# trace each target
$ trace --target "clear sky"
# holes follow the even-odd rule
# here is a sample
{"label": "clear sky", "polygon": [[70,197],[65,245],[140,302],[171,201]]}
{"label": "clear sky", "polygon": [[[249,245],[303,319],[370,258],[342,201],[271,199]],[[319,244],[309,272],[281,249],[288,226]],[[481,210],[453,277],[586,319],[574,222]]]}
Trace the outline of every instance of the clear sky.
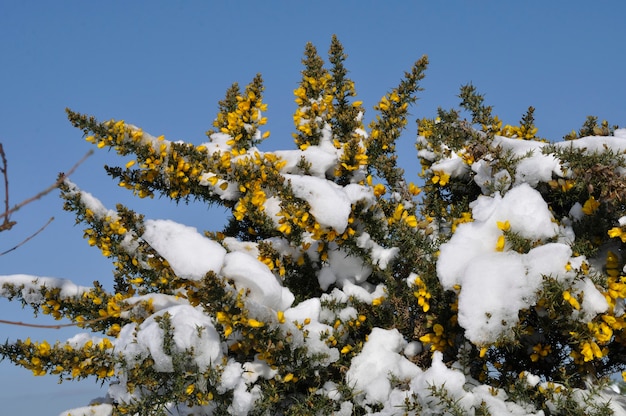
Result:
{"label": "clear sky", "polygon": [[[414,61],[426,53],[431,61],[417,106],[412,109],[413,117],[434,117],[437,107],[456,107],[459,86],[472,81],[505,123],[516,124],[529,106],[534,105],[538,134],[553,141],[581,126],[588,114],[626,127],[626,3],[622,1],[391,1],[272,1],[268,2],[182,1],[34,1],[0,0],[0,140],[8,156],[11,206],[32,196],[54,182],[58,172],[67,170],[91,148],[65,119],[65,106],[103,119],[123,119],[151,133],[200,144],[215,115],[218,101],[232,81],[245,85],[259,72],[264,75],[270,135],[263,149],[292,148],[293,93],[299,79],[304,45],[311,40],[325,58],[332,34],[337,34],[349,56],[346,65],[367,108],[366,121],[375,114],[371,108],[384,93],[395,86]],[[10,218],[18,222],[13,230],[1,233],[0,252],[13,247],[55,217],[45,231],[20,248],[0,258],[0,275],[19,273],[68,278],[87,286],[95,279],[110,287],[112,266],[97,250],[88,246],[71,213],[64,212],[56,192],[24,207]],[[33,377],[30,372],[3,361],[0,365],[0,401],[3,414],[56,415],[64,409],[81,406],[101,393],[95,381],[57,384],[57,377]],[[218,229],[224,218],[223,211],[199,206],[177,206],[165,200],[138,201],[116,186],[101,169],[104,164],[122,164],[126,161],[102,149],[82,164],[71,179],[94,194],[111,208],[120,201],[151,218],[168,218],[203,229]],[[0,325],[0,342],[30,336],[34,340],[63,340],[73,335],[74,330],[32,330],[17,326]],[[418,168],[414,147],[414,122],[400,144],[402,163],[413,181]],[[49,324],[18,305],[0,298],[0,318]]]}

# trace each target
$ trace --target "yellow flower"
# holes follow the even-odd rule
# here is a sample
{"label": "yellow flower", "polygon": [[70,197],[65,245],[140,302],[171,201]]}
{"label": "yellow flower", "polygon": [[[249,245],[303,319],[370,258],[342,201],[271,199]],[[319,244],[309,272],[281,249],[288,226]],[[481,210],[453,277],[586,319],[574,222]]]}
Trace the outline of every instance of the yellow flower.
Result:
{"label": "yellow flower", "polygon": [[408,188],[410,193],[415,196],[419,194],[421,191],[421,189],[411,182],[410,184],[409,182]]}
{"label": "yellow flower", "polygon": [[573,297],[569,291],[564,291],[562,297],[563,295],[563,299],[567,301],[571,306],[577,310],[580,310],[580,305],[578,301],[575,297]]}
{"label": "yellow flower", "polygon": [[502,235],[498,238],[495,249],[499,252],[503,251],[505,246],[505,237]]}
{"label": "yellow flower", "polygon": [[500,230],[505,231],[509,231],[510,229],[510,222],[507,220],[503,222],[499,221],[497,221],[497,226]]}
{"label": "yellow flower", "polygon": [[539,343],[534,346],[533,347],[533,352],[531,355],[531,361],[536,363],[539,359],[544,358],[551,352],[551,346],[549,345],[544,346],[540,343]]}
{"label": "yellow flower", "polygon": [[259,321],[255,319],[248,319],[247,324],[249,327],[256,328],[260,328],[264,326],[264,323]]}
{"label": "yellow flower", "polygon": [[484,358],[488,349],[488,347],[482,347],[480,350],[479,354],[480,358]]}
{"label": "yellow flower", "polygon": [[386,193],[386,189],[384,185],[382,184],[378,184],[374,186],[374,195],[377,197],[379,197],[385,194]]}
{"label": "yellow flower", "polygon": [[43,342],[37,345],[37,350],[39,355],[45,357],[50,355],[51,348],[48,342],[47,341],[43,341]]}
{"label": "yellow flower", "polygon": [[584,204],[582,209],[583,213],[587,215],[591,215],[597,211],[600,205],[600,202],[595,200],[595,199],[592,195]]}
{"label": "yellow flower", "polygon": [[620,237],[622,241],[622,242],[626,243],[626,235],[621,228],[622,227],[613,227],[612,229],[608,230],[608,233],[609,237],[613,238]]}
{"label": "yellow flower", "polygon": [[431,181],[434,184],[439,184],[440,186],[444,186],[449,182],[450,176],[450,175],[445,172],[441,171],[435,171]]}
{"label": "yellow flower", "polygon": [[405,218],[405,222],[411,227],[417,227],[417,220],[415,216],[414,215],[410,215]]}
{"label": "yellow flower", "polygon": [[385,111],[389,109],[390,103],[387,97],[388,96],[383,96],[380,101],[378,105],[379,109],[383,111]]}
{"label": "yellow flower", "polygon": [[372,302],[372,306],[377,306],[381,305],[384,298],[382,297],[378,297],[380,298],[373,299]]}
{"label": "yellow flower", "polygon": [[591,361],[595,358],[603,358],[604,353],[594,341],[589,342],[585,342],[582,344],[581,353],[585,362]]}

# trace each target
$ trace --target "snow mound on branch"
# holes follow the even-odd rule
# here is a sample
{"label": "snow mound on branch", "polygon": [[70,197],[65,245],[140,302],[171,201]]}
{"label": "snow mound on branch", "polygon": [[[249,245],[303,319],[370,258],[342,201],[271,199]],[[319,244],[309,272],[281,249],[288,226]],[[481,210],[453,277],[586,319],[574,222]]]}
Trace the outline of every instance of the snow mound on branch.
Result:
{"label": "snow mound on branch", "polygon": [[8,286],[12,286],[17,289],[19,288],[21,295],[28,304],[42,303],[45,299],[41,292],[41,288],[54,289],[60,289],[59,297],[63,298],[67,298],[81,295],[90,290],[90,288],[77,285],[67,279],[47,277],[41,277],[23,274],[18,274],[14,275],[0,276],[0,297],[10,297],[10,292]]}
{"label": "snow mound on branch", "polygon": [[360,402],[365,403],[384,403],[390,396],[392,389],[390,376],[399,379],[412,379],[422,372],[416,365],[400,354],[406,343],[402,335],[396,329],[388,330],[377,328],[373,328],[360,354],[353,358],[349,369],[346,374],[347,384],[353,388],[355,392],[360,392]]}
{"label": "snow mound on branch", "polygon": [[351,211],[351,205],[360,200],[366,200],[372,197],[371,191],[360,185],[352,184],[343,187],[331,181],[321,178],[313,176],[304,176],[288,174],[284,174],[285,179],[289,182],[296,197],[300,198],[306,201],[311,207],[310,212],[322,227],[328,227],[333,229],[339,234],[343,233],[346,229]]}
{"label": "snow mound on branch", "polygon": [[223,355],[220,337],[210,317],[190,305],[177,305],[160,311],[149,317],[138,327],[134,324],[125,325],[114,343],[116,350],[122,352],[131,368],[139,360],[150,356],[154,361],[154,370],[161,372],[174,372],[172,356],[166,353],[164,347],[164,341],[167,337],[161,319],[168,314],[172,329],[171,336],[173,352],[189,354],[193,351],[193,358],[198,367],[198,372],[203,372],[210,366],[220,362]]}
{"label": "snow mound on branch", "polygon": [[223,266],[226,251],[220,244],[201,235],[196,228],[180,224],[170,220],[145,220],[145,231],[142,238],[163,257],[166,259],[178,277],[200,280],[210,271],[218,273]]}
{"label": "snow mound on branch", "polygon": [[334,169],[337,163],[337,151],[330,152],[319,146],[310,146],[304,150],[283,150],[273,152],[274,154],[287,162],[281,171],[285,174],[296,173],[299,171],[298,165],[303,159],[310,164],[309,173],[317,177],[322,178],[326,178],[326,173]]}
{"label": "snow mound on branch", "polygon": [[113,414],[113,405],[104,403],[106,404],[98,404],[77,408],[71,409],[63,412],[58,416],[109,416]]}
{"label": "snow mound on branch", "polygon": [[350,254],[346,251],[341,249],[328,250],[328,266],[323,266],[318,275],[318,281],[322,290],[326,291],[332,283],[342,287],[347,282],[355,283],[359,284],[364,282],[370,276],[372,271],[372,267],[366,264],[361,258]]}
{"label": "snow mound on branch", "polygon": [[283,310],[289,307],[295,298],[288,289],[282,287],[276,278],[264,263],[244,252],[232,252],[225,255],[224,265],[222,269],[222,274],[227,278],[233,279],[237,289],[246,289],[250,290],[248,299],[275,310]]}
{"label": "snow mound on branch", "polygon": [[501,336],[506,336],[518,321],[519,310],[529,306],[536,300],[536,294],[545,276],[564,278],[567,272],[566,266],[572,255],[571,249],[567,244],[549,243],[535,248],[524,254],[513,251],[496,251],[498,238],[504,234],[497,224],[509,221],[510,231],[532,241],[541,241],[556,236],[559,230],[546,203],[538,192],[525,183],[512,189],[504,195],[481,196],[471,205],[474,222],[459,225],[455,233],[449,241],[441,246],[437,269],[439,279],[445,289],[455,290],[460,286],[458,323],[466,330],[466,337],[476,345],[493,343]]}

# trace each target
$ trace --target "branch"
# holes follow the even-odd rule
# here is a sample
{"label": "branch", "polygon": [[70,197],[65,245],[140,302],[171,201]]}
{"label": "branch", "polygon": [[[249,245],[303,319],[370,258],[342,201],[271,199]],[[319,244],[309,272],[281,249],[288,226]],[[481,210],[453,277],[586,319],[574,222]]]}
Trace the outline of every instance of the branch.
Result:
{"label": "branch", "polygon": [[[2,162],[2,167],[0,168],[0,172],[2,172],[4,178],[5,194],[5,212],[9,212],[9,194],[8,169],[6,156],[3,147],[2,143],[0,143],[0,155]],[[0,227],[0,231],[10,230],[16,223],[15,221],[10,221],[8,215],[4,216],[4,221]]]}
{"label": "branch", "polygon": [[0,319],[0,324],[5,324],[21,326],[36,328],[53,329],[60,329],[66,327],[76,326],[79,324],[77,323],[64,324],[52,325],[32,324],[21,322],[4,320]]}
{"label": "branch", "polygon": [[[78,166],[84,162],[87,158],[93,154],[93,150],[89,150],[66,174],[61,174],[59,178],[50,186],[44,190],[32,197],[27,199],[16,205],[12,208],[8,210],[8,196],[7,199],[7,209],[4,213],[0,214],[0,218],[5,218],[5,224],[9,216],[9,215],[18,210],[24,206],[36,200],[41,198],[49,193],[55,189],[69,176],[76,170]],[[4,225],[0,227],[0,232],[2,229]],[[6,177],[6,167],[5,170],[5,179]]]}
{"label": "branch", "polygon": [[0,256],[2,256],[10,252],[15,250],[33,238],[45,229],[54,219],[54,217],[51,217],[44,226],[43,226],[33,234],[19,243],[15,246],[1,253],[0,252]]}

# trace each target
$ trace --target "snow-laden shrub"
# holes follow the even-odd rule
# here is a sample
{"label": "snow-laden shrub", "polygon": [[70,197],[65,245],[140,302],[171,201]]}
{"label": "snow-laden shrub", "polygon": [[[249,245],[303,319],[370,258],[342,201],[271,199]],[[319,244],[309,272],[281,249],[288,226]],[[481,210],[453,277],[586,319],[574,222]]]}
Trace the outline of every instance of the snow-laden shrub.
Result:
{"label": "snow-laden shrub", "polygon": [[538,138],[531,107],[518,126],[503,125],[471,85],[461,88],[463,119],[459,110],[440,110],[435,117],[418,120],[417,150],[423,169],[419,186],[406,180],[396,161],[396,146],[427,65],[426,57],[419,59],[401,81],[375,105],[376,116],[366,129],[363,106],[343,65],[346,57],[339,42],[333,37],[328,70],[312,45],[306,47],[301,83],[295,91],[295,150],[265,152],[256,147],[266,138],[262,80],[258,75],[243,91],[235,84],[228,90],[205,143],[197,145],[158,138],[124,121],[102,121],[68,110],[69,119],[97,148],[109,148],[134,159],[122,167],[107,167],[107,171],[122,186],[142,198],[157,195],[184,202],[220,205],[232,211],[231,219],[222,231],[203,232],[165,219],[147,219],[121,205],[112,211],[68,179],[60,186],[65,205],[85,226],[84,237],[115,264],[113,293],[96,282],[93,287],[79,287],[66,280],[29,276],[3,276],[0,294],[87,330],[64,342],[20,340],[0,347],[1,355],[39,375],[52,374],[75,379],[94,377],[109,384],[107,398],[67,414],[322,415],[554,415],[625,414],[606,377],[624,370],[626,277],[622,248],[626,240],[625,188],[622,176],[625,167],[626,131],[589,118],[581,130],[556,143]]}

